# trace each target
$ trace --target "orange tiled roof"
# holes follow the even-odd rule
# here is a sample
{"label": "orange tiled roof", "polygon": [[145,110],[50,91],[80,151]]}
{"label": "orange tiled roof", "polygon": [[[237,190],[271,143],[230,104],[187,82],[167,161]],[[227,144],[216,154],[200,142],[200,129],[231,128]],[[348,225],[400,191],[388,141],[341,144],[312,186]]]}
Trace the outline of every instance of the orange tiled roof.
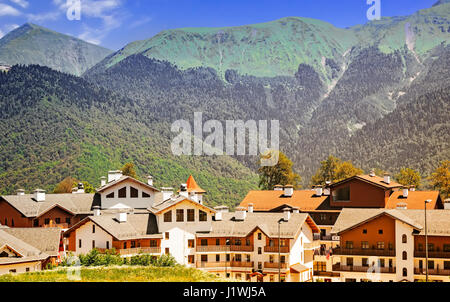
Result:
{"label": "orange tiled roof", "polygon": [[187,183],[187,188],[188,192],[202,193],[206,193],[206,191],[201,188],[196,182],[193,176],[191,174],[188,179],[186,185]]}
{"label": "orange tiled roof", "polygon": [[403,194],[402,190],[392,193],[386,204],[386,209],[395,209],[399,203],[404,203],[407,205],[407,209],[424,209],[424,201],[429,199],[433,201],[427,205],[427,209],[435,209],[439,200],[440,196],[438,191],[409,191],[407,198],[403,198]]}
{"label": "orange tiled roof", "polygon": [[314,190],[298,190],[294,192],[292,197],[285,197],[283,191],[250,191],[239,206],[247,208],[250,203],[253,203],[254,211],[270,211],[285,205],[292,207],[298,207],[302,211],[310,211],[317,210],[321,205],[325,203],[329,196],[323,196],[317,197]]}

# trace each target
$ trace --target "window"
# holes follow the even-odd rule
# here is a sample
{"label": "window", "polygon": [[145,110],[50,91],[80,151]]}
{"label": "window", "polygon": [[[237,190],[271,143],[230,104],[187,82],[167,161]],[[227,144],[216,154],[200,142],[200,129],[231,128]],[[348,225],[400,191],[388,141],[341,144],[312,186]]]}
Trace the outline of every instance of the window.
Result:
{"label": "window", "polygon": [[423,251],[423,244],[419,243],[418,245],[418,249],[419,251]]}
{"label": "window", "polygon": [[208,242],[207,239],[201,239],[201,246],[208,246]]}
{"label": "window", "polygon": [[242,255],[240,254],[236,254],[235,259],[236,262],[242,262]]}
{"label": "window", "polygon": [[378,232],[378,234],[382,235],[383,234],[383,230],[381,229],[379,229]]}
{"label": "window", "polygon": [[82,241],[83,240],[79,239],[79,248],[82,248]]}
{"label": "window", "polygon": [[139,193],[138,190],[132,187],[130,189],[130,197],[133,198],[137,198],[139,197]]}
{"label": "window", "polygon": [[28,266],[26,269],[26,272],[30,272],[30,268]]}
{"label": "window", "polygon": [[61,224],[61,218],[55,218],[55,223],[57,224]]}
{"label": "window", "polygon": [[172,222],[172,211],[169,211],[165,213],[164,216],[164,222]]}
{"label": "window", "polygon": [[220,255],[218,254],[216,254],[216,262],[220,262]]}
{"label": "window", "polygon": [[127,242],[124,242],[123,245],[123,249],[127,249]]}
{"label": "window", "polygon": [[220,239],[216,239],[216,246],[220,246]]}
{"label": "window", "polygon": [[258,233],[258,240],[262,240],[262,233]]}
{"label": "window", "polygon": [[429,260],[428,263],[428,269],[434,269],[435,265],[433,260]]}
{"label": "window", "polygon": [[388,242],[388,248],[391,252],[394,248],[394,245],[390,242],[389,244]]}
{"label": "window", "polygon": [[407,260],[407,252],[405,251],[403,251],[402,255],[402,259],[405,260]]}
{"label": "window", "polygon": [[285,256],[281,256],[281,261],[280,261],[283,265],[286,261],[286,257]]}
{"label": "window", "polygon": [[353,266],[353,258],[347,258],[346,260],[347,266]]}
{"label": "window", "polygon": [[165,254],[168,255],[170,254],[170,249],[169,248],[165,248]]}
{"label": "window", "polygon": [[126,187],[123,188],[118,191],[118,194],[119,198],[126,198]]}
{"label": "window", "polygon": [[188,240],[188,248],[194,248],[195,246],[195,240]]}
{"label": "window", "polygon": [[40,226],[39,225],[39,220],[37,219],[36,218],[33,222],[33,226],[36,227]]}
{"label": "window", "polygon": [[142,198],[150,198],[151,196],[151,195],[145,192],[142,192]]}
{"label": "window", "polygon": [[443,247],[443,251],[446,252],[450,252],[450,244],[444,244]]}
{"label": "window", "polygon": [[270,275],[270,282],[274,282],[274,275]]}
{"label": "window", "polygon": [[195,210],[193,209],[188,209],[187,212],[187,221],[190,222],[194,222],[195,220]]}
{"label": "window", "polygon": [[450,270],[450,261],[444,261],[444,270]]}
{"label": "window", "polygon": [[235,277],[237,280],[241,280],[242,278],[242,274],[238,273],[235,275]]}
{"label": "window", "polygon": [[106,243],[106,249],[110,250],[108,249],[110,249],[110,244],[108,240]]}
{"label": "window", "polygon": [[260,247],[258,247],[258,254],[261,255],[262,253],[262,248]]}
{"label": "window", "polygon": [[251,244],[250,240],[248,237],[246,240],[246,246],[250,246]]}
{"label": "window", "polygon": [[113,192],[111,193],[106,196],[107,199],[111,199],[115,197],[115,193]]}
{"label": "window", "polygon": [[367,229],[363,229],[363,234],[367,234]]}
{"label": "window", "polygon": [[206,222],[207,220],[207,213],[203,211],[199,210],[199,221],[202,222]]}
{"label": "window", "polygon": [[183,209],[180,209],[176,210],[176,221],[179,222],[183,222],[184,220],[184,211]]}
{"label": "window", "polygon": [[246,256],[246,260],[247,262],[251,262],[251,257],[248,253]]}
{"label": "window", "polygon": [[362,241],[361,244],[361,249],[369,249],[369,242],[365,241]]}
{"label": "window", "polygon": [[92,249],[95,249],[95,240],[92,240]]}
{"label": "window", "polygon": [[136,248],[136,241],[131,241],[131,248]]}
{"label": "window", "polygon": [[150,240],[150,247],[157,247],[157,240]]}
{"label": "window", "polygon": [[377,249],[382,250],[384,250],[385,247],[384,242],[377,242]]}
{"label": "window", "polygon": [[274,247],[274,242],[271,238],[269,241],[269,247]]}
{"label": "window", "polygon": [[194,264],[195,260],[195,259],[194,255],[188,255],[188,263],[190,264]]}
{"label": "window", "polygon": [[269,257],[269,263],[274,263],[274,257],[275,256],[271,255]]}
{"label": "window", "polygon": [[12,269],[8,271],[10,272],[8,273],[12,273],[12,274],[17,272],[16,269]]}
{"label": "window", "polygon": [[408,276],[407,269],[408,268],[403,268],[403,277],[407,277]]}
{"label": "window", "polygon": [[349,249],[353,249],[353,241],[346,241],[346,248]]}
{"label": "window", "polygon": [[260,262],[258,262],[258,270],[262,270],[262,263]]}
{"label": "window", "polygon": [[237,246],[241,246],[242,245],[241,240],[242,239],[235,239],[235,245]]}
{"label": "window", "polygon": [[71,218],[67,217],[65,220],[65,223],[69,225],[71,224]]}
{"label": "window", "polygon": [[226,254],[226,262],[230,262],[230,254]]}
{"label": "window", "polygon": [[402,243],[406,244],[407,242],[407,236],[408,235],[404,234],[402,236]]}
{"label": "window", "polygon": [[47,225],[51,224],[50,223],[50,219],[49,218],[45,218],[44,220],[44,224]]}
{"label": "window", "polygon": [[[280,244],[281,247],[286,247],[287,245],[286,244],[286,240],[285,239],[281,239]],[[302,238],[301,239],[302,241]]]}
{"label": "window", "polygon": [[368,262],[368,258],[362,258],[362,266],[365,267],[369,266]]}
{"label": "window", "polygon": [[170,238],[169,233],[170,232],[166,232],[165,235],[165,239],[168,240]]}
{"label": "window", "polygon": [[95,233],[96,229],[95,230],[95,225],[92,225],[92,233]]}
{"label": "window", "polygon": [[345,186],[347,187],[340,188],[333,192],[333,197],[334,201],[349,201],[350,199],[350,186]]}
{"label": "window", "polygon": [[8,224],[8,221],[6,217],[5,219],[5,226],[9,225]]}
{"label": "window", "polygon": [[428,251],[434,251],[434,244],[433,243],[429,243],[428,246]]}

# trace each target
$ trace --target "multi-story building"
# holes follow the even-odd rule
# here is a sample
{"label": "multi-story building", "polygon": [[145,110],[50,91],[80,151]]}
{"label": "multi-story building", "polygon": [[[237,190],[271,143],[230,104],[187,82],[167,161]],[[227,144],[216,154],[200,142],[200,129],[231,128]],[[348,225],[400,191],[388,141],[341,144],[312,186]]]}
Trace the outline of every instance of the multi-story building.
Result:
{"label": "multi-story building", "polygon": [[337,220],[332,232],[340,237],[340,246],[334,249],[333,256],[333,272],[340,274],[340,281],[344,282],[385,281],[397,282],[402,281],[419,281],[424,280],[428,266],[429,280],[450,282],[450,210],[427,210],[428,263],[426,263],[425,230],[425,210],[411,210],[400,208],[398,209],[344,209]]}

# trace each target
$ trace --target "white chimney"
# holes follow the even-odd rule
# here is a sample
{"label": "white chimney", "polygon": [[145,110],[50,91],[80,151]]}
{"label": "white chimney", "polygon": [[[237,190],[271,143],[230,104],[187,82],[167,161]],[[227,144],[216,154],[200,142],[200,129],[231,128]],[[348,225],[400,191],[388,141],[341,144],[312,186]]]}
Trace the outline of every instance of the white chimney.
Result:
{"label": "white chimney", "polygon": [[409,193],[409,189],[406,187],[404,187],[403,190],[403,196],[402,194],[403,198],[408,198]]}
{"label": "white chimney", "polygon": [[316,186],[315,189],[315,195],[318,197],[322,196],[323,192],[323,190],[322,186]]}
{"label": "white chimney", "polygon": [[25,190],[21,189],[19,189],[18,191],[17,189],[17,194],[18,196],[22,196],[25,195]]}
{"label": "white chimney", "polygon": [[122,171],[116,170],[118,171],[109,171],[108,174],[108,183],[119,180],[122,176],[123,176]]}
{"label": "white chimney", "polygon": [[325,196],[330,196],[331,192],[331,188],[330,187],[331,185],[331,181],[326,181],[326,185],[324,189],[323,194]]}
{"label": "white chimney", "polygon": [[289,208],[284,208],[283,210],[284,214],[284,218],[283,216],[285,222],[288,222],[290,220],[291,216],[291,209]]}
{"label": "white chimney", "polygon": [[163,201],[165,201],[169,199],[173,196],[173,188],[169,187],[165,187],[167,188],[161,188],[161,189],[163,196]]}
{"label": "white chimney", "polygon": [[288,185],[284,187],[284,196],[287,197],[292,197],[294,192],[294,189],[292,185]]}
{"label": "white chimney", "polygon": [[190,192],[189,195],[189,199],[190,199],[196,202],[201,203],[201,200],[198,199],[198,195],[194,192]]}
{"label": "white chimney", "polygon": [[129,215],[125,212],[121,212],[117,214],[117,220],[120,222],[118,223],[123,223],[127,222],[127,215]]}
{"label": "white chimney", "polygon": [[101,211],[99,206],[94,206],[93,208],[94,216],[101,216]]}
{"label": "white chimney", "polygon": [[413,184],[410,188],[410,191],[414,192],[416,189],[416,188]]}
{"label": "white chimney", "polygon": [[444,209],[446,210],[450,210],[450,198],[446,199],[444,201]]}
{"label": "white chimney", "polygon": [[248,206],[248,211],[249,213],[253,213],[254,211],[254,204],[253,203],[249,203]]}
{"label": "white chimney", "polygon": [[84,184],[83,183],[79,183],[77,188],[74,188],[72,191],[73,194],[84,194],[85,192],[84,188]]}
{"label": "white chimney", "polygon": [[283,186],[279,185],[277,185],[274,187],[274,191],[283,191]]}
{"label": "white chimney", "polygon": [[407,208],[407,204],[405,203],[398,203],[397,205],[397,209],[404,210],[408,209]]}
{"label": "white chimney", "polygon": [[240,221],[244,221],[246,218],[247,213],[246,208],[242,207],[238,207],[237,209],[236,207],[235,218],[235,219]]}
{"label": "white chimney", "polygon": [[36,189],[34,192],[34,197],[35,201],[40,202],[45,201],[45,191],[40,189]]}
{"label": "white chimney", "polygon": [[228,207],[226,206],[219,206],[214,208],[216,210],[215,219],[217,221],[222,221],[223,219],[223,213],[228,213],[229,211]]}
{"label": "white chimney", "polygon": [[187,188],[187,184],[182,184],[180,188],[180,196],[182,196],[188,198],[189,196]]}
{"label": "white chimney", "polygon": [[293,209],[293,213],[295,214],[299,214],[300,212],[299,208],[298,207],[294,207]]}
{"label": "white chimney", "polygon": [[153,186],[153,177],[149,175],[147,179],[148,179],[148,184],[149,186]]}
{"label": "white chimney", "polygon": [[371,177],[375,177],[376,176],[375,171],[373,168],[370,172],[369,176]]}
{"label": "white chimney", "polygon": [[104,176],[100,178],[101,182],[101,187],[104,187],[105,186],[107,182],[106,183],[107,178]]}
{"label": "white chimney", "polygon": [[390,175],[389,173],[385,173],[384,176],[384,183],[389,184],[390,184],[391,180],[390,179]]}

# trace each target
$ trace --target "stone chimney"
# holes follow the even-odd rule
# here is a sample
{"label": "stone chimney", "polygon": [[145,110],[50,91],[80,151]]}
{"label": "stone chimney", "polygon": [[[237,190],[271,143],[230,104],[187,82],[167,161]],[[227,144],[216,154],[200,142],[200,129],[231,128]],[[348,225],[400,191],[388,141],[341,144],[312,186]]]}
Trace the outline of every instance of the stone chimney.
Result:
{"label": "stone chimney", "polygon": [[127,222],[127,219],[128,213],[124,212],[120,212],[118,213],[117,214],[117,219],[119,223],[123,223]]}
{"label": "stone chimney", "polygon": [[448,198],[444,200],[444,209],[446,210],[450,210],[450,198]]}
{"label": "stone chimney", "polygon": [[36,189],[34,192],[34,197],[35,201],[40,202],[46,201],[45,200],[46,195],[44,190],[40,189]]}
{"label": "stone chimney", "polygon": [[291,185],[286,185],[284,188],[284,196],[287,197],[292,197],[294,192],[294,187]]}
{"label": "stone chimney", "polygon": [[100,178],[101,182],[101,187],[104,187],[105,186],[107,182],[106,183],[107,179],[105,176],[104,176]]}
{"label": "stone chimney", "polygon": [[18,191],[17,189],[17,194],[18,196],[22,196],[25,195],[25,190],[21,189],[19,189]]}
{"label": "stone chimney", "polygon": [[384,176],[384,183],[389,184],[391,183],[391,178],[389,173],[385,173]]}
{"label": "stone chimney", "polygon": [[403,187],[403,192],[402,197],[404,198],[408,198],[409,192],[409,191],[408,187]]}
{"label": "stone chimney", "polygon": [[315,186],[315,196],[317,197],[321,197],[323,194],[323,187],[318,185],[319,186]]}
{"label": "stone chimney", "polygon": [[331,181],[326,181],[326,183],[323,193],[324,196],[330,196],[331,194]]}
{"label": "stone chimney", "polygon": [[291,216],[291,209],[287,207],[283,209],[284,216],[283,217],[285,222],[288,222],[290,220]]}
{"label": "stone chimney", "polygon": [[122,176],[123,176],[122,171],[118,170],[116,171],[109,171],[108,174],[108,183],[119,180]]}
{"label": "stone chimney", "polygon": [[254,211],[254,204],[253,203],[249,203],[248,206],[248,211],[249,213],[253,213]]}
{"label": "stone chimney", "polygon": [[163,201],[165,201],[169,199],[173,196],[173,188],[169,187],[165,187],[167,188],[161,188],[161,189],[163,196]]}
{"label": "stone chimney", "polygon": [[150,174],[147,178],[147,182],[149,186],[153,186],[153,178]]}
{"label": "stone chimney", "polygon": [[283,186],[279,185],[276,185],[274,188],[275,191],[283,191]]}
{"label": "stone chimney", "polygon": [[100,206],[94,206],[93,209],[94,216],[101,216],[101,211]]}
{"label": "stone chimney", "polygon": [[243,207],[237,207],[235,213],[235,219],[239,221],[244,221],[246,219],[247,213],[247,209]]}

